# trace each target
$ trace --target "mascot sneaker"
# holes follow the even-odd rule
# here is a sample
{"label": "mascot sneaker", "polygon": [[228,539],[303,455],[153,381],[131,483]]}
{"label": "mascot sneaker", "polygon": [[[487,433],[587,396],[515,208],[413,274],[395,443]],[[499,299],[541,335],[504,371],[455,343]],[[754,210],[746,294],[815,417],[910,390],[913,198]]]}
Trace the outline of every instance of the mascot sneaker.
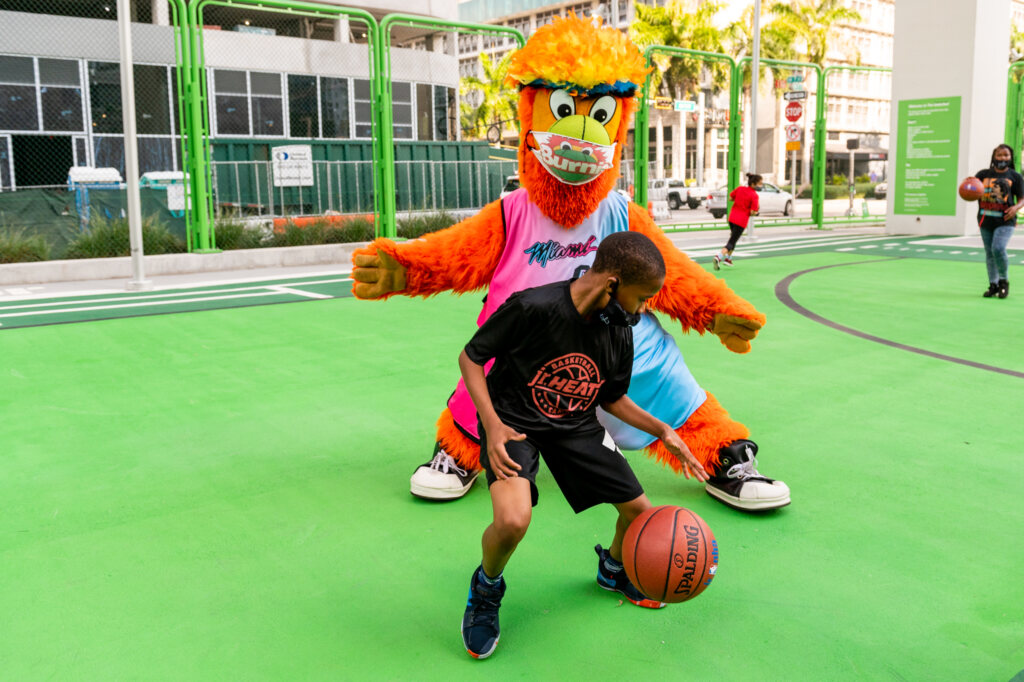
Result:
{"label": "mascot sneaker", "polygon": [[745,511],[759,511],[775,509],[790,504],[790,490],[786,484],[760,475],[756,468],[756,459],[757,445],[751,440],[738,440],[720,449],[720,463],[706,483],[706,492],[728,506]]}
{"label": "mascot sneaker", "polygon": [[611,571],[605,563],[609,558],[609,551],[596,544],[595,549],[599,558],[597,582],[601,588],[609,591],[618,592],[624,596],[632,603],[645,608],[659,609],[665,607],[667,603],[649,599],[638,590],[630,581],[624,569],[620,568],[616,571]]}
{"label": "mascot sneaker", "polygon": [[418,467],[410,479],[410,490],[413,495],[424,499],[441,500],[459,499],[469,491],[481,470],[468,471],[458,466],[454,459],[440,447],[440,444],[436,444],[432,460]]}
{"label": "mascot sneaker", "polygon": [[502,576],[496,584],[490,585],[482,580],[483,570],[481,565],[473,572],[466,608],[462,622],[462,637],[467,653],[478,659],[488,658],[494,650],[500,638],[500,630],[498,613],[501,601],[506,589],[506,584]]}

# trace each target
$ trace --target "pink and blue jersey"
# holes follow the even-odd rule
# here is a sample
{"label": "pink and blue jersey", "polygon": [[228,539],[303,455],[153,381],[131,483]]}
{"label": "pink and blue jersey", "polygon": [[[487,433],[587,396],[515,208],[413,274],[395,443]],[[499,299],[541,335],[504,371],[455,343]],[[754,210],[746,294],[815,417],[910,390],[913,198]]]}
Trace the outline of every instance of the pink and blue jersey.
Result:
{"label": "pink and blue jersey", "polygon": [[[506,246],[493,274],[487,296],[478,320],[480,326],[513,292],[575,277],[592,265],[600,241],[609,234],[629,230],[628,200],[617,192],[611,192],[582,224],[568,230],[542,214],[537,206],[530,202],[526,189],[519,189],[501,200],[506,234]],[[705,401],[706,395],[691,375],[673,338],[663,329],[654,315],[647,313],[634,329],[634,366],[628,394],[638,405],[677,429]],[[599,418],[621,449],[640,449],[653,442],[654,438],[599,410]],[[474,437],[479,438],[476,411],[461,379],[448,403],[458,427]]]}

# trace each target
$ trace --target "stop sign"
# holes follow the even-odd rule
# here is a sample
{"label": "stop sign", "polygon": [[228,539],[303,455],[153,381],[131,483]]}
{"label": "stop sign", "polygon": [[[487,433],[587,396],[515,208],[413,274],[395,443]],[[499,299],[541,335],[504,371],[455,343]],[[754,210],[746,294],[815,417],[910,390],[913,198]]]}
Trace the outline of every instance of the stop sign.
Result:
{"label": "stop sign", "polygon": [[803,108],[799,101],[790,101],[785,108],[785,116],[789,121],[794,122],[798,121],[802,114]]}

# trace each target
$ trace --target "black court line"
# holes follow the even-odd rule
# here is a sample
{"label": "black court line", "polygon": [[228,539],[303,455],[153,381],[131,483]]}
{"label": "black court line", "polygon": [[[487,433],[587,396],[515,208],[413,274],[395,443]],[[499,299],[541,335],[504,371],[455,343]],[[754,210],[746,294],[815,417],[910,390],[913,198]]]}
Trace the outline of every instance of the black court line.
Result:
{"label": "black court line", "polygon": [[788,290],[795,279],[808,273],[831,268],[862,264],[901,260],[903,258],[895,257],[821,266],[796,272],[781,280],[775,287],[775,295],[784,305],[811,320],[835,330],[863,339],[898,349],[961,365],[1024,379],[1024,373],[942,354],[896,342],[841,325],[813,312],[797,303]]}

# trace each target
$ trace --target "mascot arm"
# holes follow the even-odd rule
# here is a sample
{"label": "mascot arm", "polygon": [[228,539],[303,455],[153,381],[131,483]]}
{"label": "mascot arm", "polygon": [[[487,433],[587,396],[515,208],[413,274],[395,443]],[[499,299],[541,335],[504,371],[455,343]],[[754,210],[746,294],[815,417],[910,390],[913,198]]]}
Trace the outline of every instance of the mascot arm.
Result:
{"label": "mascot arm", "polygon": [[382,237],[353,252],[353,293],[357,298],[368,299],[388,298],[393,295],[427,296],[450,290],[459,293],[480,289],[488,284],[504,247],[505,235],[500,199],[487,205],[478,213],[455,225],[400,244]]}
{"label": "mascot arm", "polygon": [[720,279],[715,277],[679,250],[653,221],[649,213],[634,203],[630,203],[629,210],[630,229],[641,233],[653,240],[666,261],[666,280],[662,289],[649,303],[652,309],[666,313],[681,323],[684,331],[695,330],[702,334],[706,331],[716,334],[727,348],[735,352],[744,353],[750,350],[750,340],[754,338],[767,319],[754,306],[736,294]]}

